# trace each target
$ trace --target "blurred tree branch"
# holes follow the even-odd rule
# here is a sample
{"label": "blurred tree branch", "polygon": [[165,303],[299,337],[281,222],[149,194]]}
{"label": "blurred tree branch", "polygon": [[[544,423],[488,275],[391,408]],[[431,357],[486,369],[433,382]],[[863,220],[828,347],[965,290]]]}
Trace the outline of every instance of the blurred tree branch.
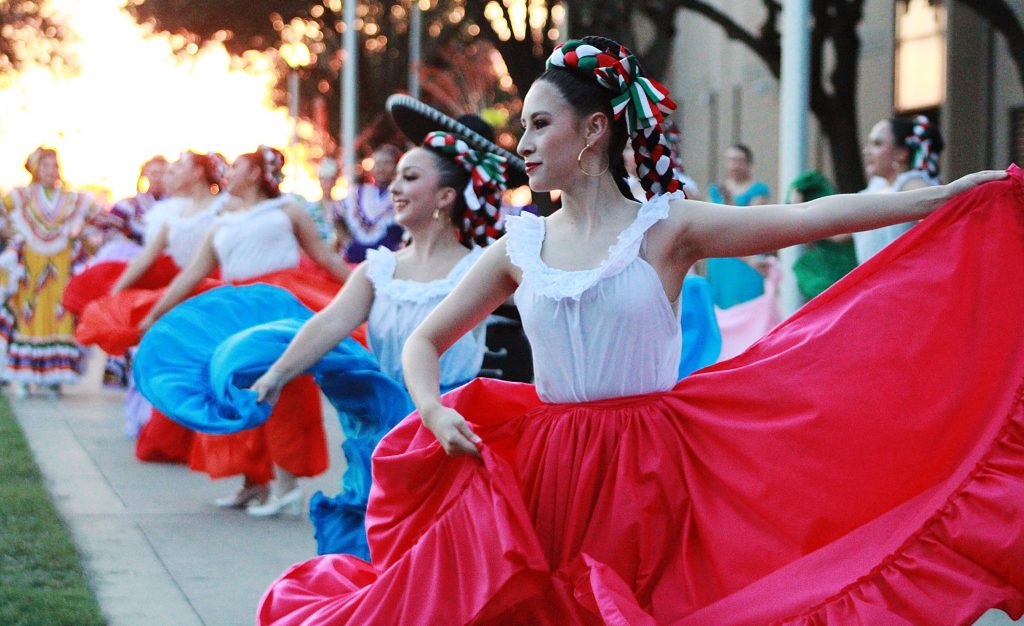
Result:
{"label": "blurred tree branch", "polygon": [[55,69],[63,67],[74,69],[74,57],[66,51],[65,44],[74,38],[68,31],[58,16],[47,10],[40,2],[25,0],[0,0],[0,77],[23,69],[27,64],[36,63]]}

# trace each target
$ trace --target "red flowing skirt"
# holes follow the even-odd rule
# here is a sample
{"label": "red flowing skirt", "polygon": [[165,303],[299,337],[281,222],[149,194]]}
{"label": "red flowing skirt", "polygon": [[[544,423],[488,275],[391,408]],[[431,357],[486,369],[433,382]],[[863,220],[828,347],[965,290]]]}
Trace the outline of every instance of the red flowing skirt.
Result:
{"label": "red flowing skirt", "polygon": [[[62,305],[68,311],[77,316],[81,316],[88,304],[109,294],[114,285],[128,266],[128,262],[119,260],[98,262],[71,278],[63,294]],[[153,264],[133,285],[133,289],[157,289],[168,285],[180,270],[171,257],[162,255]]]}
{"label": "red flowing skirt", "polygon": [[695,373],[665,393],[572,405],[544,404],[531,386],[480,379],[444,397],[483,437],[482,458],[448,457],[414,413],[385,437],[375,451],[367,527],[372,564],[346,555],[326,555],[291,567],[266,591],[258,610],[259,624],[570,624],[965,624],[995,606],[1018,618],[1024,611],[1024,265],[1024,180],[1015,167],[1012,178],[963,194],[793,315],[743,354]]}
{"label": "red flowing skirt", "polygon": [[167,463],[187,463],[191,452],[195,432],[181,426],[153,407],[149,418],[137,434],[135,453],[137,459],[144,462]]}
{"label": "red flowing skirt", "polygon": [[[127,289],[117,294],[109,295],[96,299],[86,306],[75,329],[76,340],[83,345],[97,345],[108,354],[121,355],[141,340],[139,324],[153,307],[164,295],[166,288],[158,289]],[[214,288],[226,285],[269,284],[284,288],[293,294],[304,304],[315,311],[319,311],[329,303],[341,288],[341,284],[307,258],[303,256],[299,267],[271,273],[240,281],[227,281],[217,278],[205,278],[198,284],[190,295],[194,296]],[[351,335],[365,345],[365,329],[361,327]]]}
{"label": "red flowing skirt", "polygon": [[242,474],[252,483],[267,483],[274,477],[273,466],[278,466],[297,476],[312,477],[324,472],[330,464],[323,422],[319,390],[311,375],[298,378],[284,387],[278,401],[266,422],[258,427],[232,434],[214,435],[195,432],[188,461],[191,469],[207,473],[213,479]]}
{"label": "red flowing skirt", "polygon": [[[193,432],[156,411],[137,438],[136,455],[140,460],[163,462],[188,462],[193,469],[205,472],[214,478],[242,474],[255,483],[268,482],[273,476],[273,466],[277,465],[299,476],[315,476],[328,468],[328,457],[319,390],[310,377],[303,377],[286,386],[267,423],[245,432],[229,435],[209,435]],[[131,289],[96,299],[87,305],[76,329],[76,339],[85,345],[96,344],[109,354],[122,354],[141,340],[138,325],[165,293],[164,289]],[[323,309],[342,287],[328,274],[303,256],[300,267],[271,273],[242,281],[227,282],[217,278],[205,278],[192,292],[192,296],[223,285],[270,284],[286,289],[314,311]],[[352,335],[365,345],[365,327],[361,327]]]}

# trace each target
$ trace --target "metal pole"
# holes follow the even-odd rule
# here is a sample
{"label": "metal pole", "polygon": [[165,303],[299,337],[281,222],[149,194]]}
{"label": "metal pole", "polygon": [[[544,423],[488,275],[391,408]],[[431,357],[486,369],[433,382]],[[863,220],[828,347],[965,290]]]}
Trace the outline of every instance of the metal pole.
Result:
{"label": "metal pole", "polygon": [[357,0],[345,0],[343,7],[343,20],[345,25],[343,40],[345,57],[342,66],[342,120],[343,174],[350,188],[355,184],[355,144],[358,107],[357,79],[358,57],[358,40],[355,25]]}
{"label": "metal pole", "polygon": [[[779,202],[785,202],[789,184],[807,167],[806,155],[809,90],[809,0],[784,0],[782,15],[782,44],[780,96]],[[780,289],[780,302],[783,314],[787,315],[799,308],[803,300],[797,288],[792,268],[801,251],[801,246],[795,246],[778,251],[783,273]]]}
{"label": "metal pole", "polygon": [[300,98],[299,89],[299,75],[296,68],[290,68],[287,81],[289,97],[289,113],[291,118],[292,130],[289,145],[291,154],[289,156],[292,168],[292,179],[291,184],[293,192],[297,189],[300,170],[300,166],[297,157],[299,111]]}
{"label": "metal pole", "polygon": [[409,94],[414,98],[419,99],[420,95],[419,72],[421,61],[421,50],[422,36],[421,17],[422,15],[418,0],[412,0],[411,4],[410,35],[408,88]]}

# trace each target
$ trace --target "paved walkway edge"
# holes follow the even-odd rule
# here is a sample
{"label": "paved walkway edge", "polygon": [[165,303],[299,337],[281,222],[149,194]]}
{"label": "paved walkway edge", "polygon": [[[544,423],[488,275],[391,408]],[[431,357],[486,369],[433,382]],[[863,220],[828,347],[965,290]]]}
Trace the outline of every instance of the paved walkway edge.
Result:
{"label": "paved walkway edge", "polygon": [[188,626],[205,624],[158,555],[143,530],[130,518],[123,503],[73,434],[64,416],[53,415],[54,404],[42,399],[12,400],[11,406],[43,475],[46,486],[82,557],[82,565],[109,626]]}

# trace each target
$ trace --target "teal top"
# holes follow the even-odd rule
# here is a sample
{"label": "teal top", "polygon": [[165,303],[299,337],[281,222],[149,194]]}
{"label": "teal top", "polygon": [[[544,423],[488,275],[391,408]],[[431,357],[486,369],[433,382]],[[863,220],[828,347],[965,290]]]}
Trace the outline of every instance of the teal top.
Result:
{"label": "teal top", "polygon": [[[764,293],[763,276],[740,258],[709,258],[707,262],[707,278],[711,288],[712,298],[715,305],[723,309],[756,298]],[[744,193],[736,196],[731,204],[738,206],[748,206],[755,198],[771,196],[769,187],[763,181],[755,181]],[[709,199],[716,204],[728,204],[718,184],[714,183],[709,186]]]}
{"label": "teal top", "polygon": [[711,202],[718,204],[730,204],[736,206],[749,206],[754,199],[763,196],[767,197],[770,196],[770,189],[763,181],[755,181],[744,193],[736,196],[732,202],[727,202],[725,196],[717,183],[712,183],[709,187],[709,198]]}

